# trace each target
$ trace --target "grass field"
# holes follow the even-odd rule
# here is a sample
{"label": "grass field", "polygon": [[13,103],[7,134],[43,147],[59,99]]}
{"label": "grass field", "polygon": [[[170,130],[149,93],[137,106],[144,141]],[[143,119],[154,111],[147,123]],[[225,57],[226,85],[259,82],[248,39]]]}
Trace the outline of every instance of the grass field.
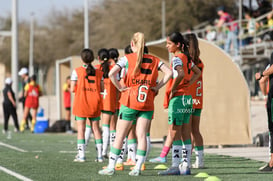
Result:
{"label": "grass field", "polygon": [[[126,180],[158,181],[162,180],[167,181],[175,180],[192,181],[200,181],[205,179],[193,177],[200,172],[205,172],[212,176],[216,176],[224,181],[226,180],[235,181],[239,180],[252,181],[250,180],[273,181],[273,173],[261,173],[256,170],[265,163],[259,162],[248,159],[238,157],[218,156],[220,155],[206,154],[205,157],[206,169],[200,170],[196,169],[192,169],[192,175],[188,176],[157,176],[158,170],[153,169],[157,164],[146,163],[146,170],[142,172],[142,176],[136,177],[128,176],[129,166],[123,171],[119,171],[113,176],[101,176],[96,173],[104,166],[107,165],[107,162],[101,163],[94,162],[96,155],[96,153],[93,141],[89,143],[86,156],[88,161],[84,163],[74,163],[73,160],[76,153],[76,134],[32,134],[27,131],[24,133],[12,133],[11,139],[7,139],[6,135],[0,134],[0,181],[15,181],[19,179],[3,171],[3,168],[10,170],[14,173],[20,174],[27,178],[37,181],[70,181],[89,180],[93,181],[108,180],[115,181]],[[149,158],[158,156],[160,152],[160,148],[153,147]],[[169,159],[168,164],[170,164],[171,157]]]}

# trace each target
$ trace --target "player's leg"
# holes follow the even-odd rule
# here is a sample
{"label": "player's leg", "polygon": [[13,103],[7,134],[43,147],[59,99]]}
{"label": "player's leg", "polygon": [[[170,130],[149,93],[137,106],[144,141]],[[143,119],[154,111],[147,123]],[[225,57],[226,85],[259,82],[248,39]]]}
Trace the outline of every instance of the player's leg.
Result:
{"label": "player's leg", "polygon": [[121,108],[119,115],[119,120],[117,121],[117,125],[116,130],[117,130],[116,134],[116,138],[111,149],[109,156],[109,162],[107,168],[104,169],[99,171],[98,173],[101,175],[113,175],[116,162],[117,159],[121,152],[123,141],[125,137],[128,133],[129,129],[132,124],[132,120],[134,120],[136,116],[136,111],[131,109],[127,107],[122,105]]}
{"label": "player's leg", "polygon": [[77,124],[77,147],[78,153],[75,159],[74,158],[74,162],[85,162],[86,158],[85,157],[85,140],[84,136],[85,130],[86,118],[82,117],[79,117],[75,116],[75,117]]}
{"label": "player's leg", "polygon": [[111,115],[105,111],[103,112],[102,113],[102,134],[103,144],[103,148],[102,153],[103,157],[107,157],[108,148],[110,133],[110,123]]}
{"label": "player's leg", "polygon": [[36,122],[36,117],[38,110],[38,108],[33,108],[32,111],[32,117],[31,128],[30,129],[32,133],[34,130],[34,129]]}
{"label": "player's leg", "polygon": [[111,116],[110,125],[110,145],[111,147],[115,139],[116,135],[116,127],[118,116],[118,114],[119,110],[115,110],[117,111]]}
{"label": "player's leg", "polygon": [[22,120],[20,126],[20,130],[22,133],[25,129],[26,121],[27,121],[27,117],[30,111],[30,108],[25,106],[24,109],[23,119]]}
{"label": "player's leg", "polygon": [[193,110],[192,109],[192,97],[189,95],[185,95],[187,96],[183,96],[184,103],[182,105],[182,116],[181,116],[183,121],[182,130],[181,129],[183,143],[182,158],[182,162],[180,165],[180,173],[183,175],[188,175],[190,174],[191,160],[191,153],[192,149],[191,138],[191,126],[192,124],[190,118],[191,115]]}
{"label": "player's leg", "polygon": [[136,126],[136,134],[138,142],[136,157],[136,164],[134,168],[129,174],[129,175],[136,176],[140,174],[140,171],[143,164],[145,160],[146,156],[147,144],[146,135],[148,131],[149,123],[150,125],[150,120],[152,119],[153,111],[145,111],[141,112],[140,113],[138,119],[137,117]]}
{"label": "player's leg", "polygon": [[204,151],[203,138],[200,132],[200,121],[201,109],[195,109],[193,114],[192,115],[192,136],[194,139],[195,146],[194,147],[195,151],[196,159],[195,163],[191,166],[194,168],[203,168],[204,166]]}
{"label": "player's leg", "polygon": [[99,126],[100,117],[95,117],[97,118],[91,118],[89,119],[92,125],[91,127],[92,127],[95,140],[95,142],[97,153],[97,157],[95,161],[98,162],[103,162],[102,150],[102,146],[103,140],[102,142],[102,137]]}

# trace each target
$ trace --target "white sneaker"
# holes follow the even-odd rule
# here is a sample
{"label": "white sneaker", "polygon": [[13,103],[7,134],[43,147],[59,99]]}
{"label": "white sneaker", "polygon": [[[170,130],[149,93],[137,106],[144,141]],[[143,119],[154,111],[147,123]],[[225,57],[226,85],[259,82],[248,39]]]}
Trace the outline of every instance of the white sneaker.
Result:
{"label": "white sneaker", "polygon": [[204,163],[196,163],[196,162],[192,164],[192,168],[203,169],[204,167]]}
{"label": "white sneaker", "polygon": [[77,162],[85,162],[86,161],[85,157],[82,158],[78,157],[76,158],[72,161]]}
{"label": "white sneaker", "polygon": [[6,134],[6,132],[3,128],[2,133],[5,134]]}
{"label": "white sneaker", "polygon": [[134,169],[128,173],[130,174],[128,175],[133,176],[139,176],[141,174],[140,171],[141,170]]}
{"label": "white sneaker", "polygon": [[184,167],[181,163],[179,166],[180,175],[191,175],[191,171],[189,167],[185,166]]}

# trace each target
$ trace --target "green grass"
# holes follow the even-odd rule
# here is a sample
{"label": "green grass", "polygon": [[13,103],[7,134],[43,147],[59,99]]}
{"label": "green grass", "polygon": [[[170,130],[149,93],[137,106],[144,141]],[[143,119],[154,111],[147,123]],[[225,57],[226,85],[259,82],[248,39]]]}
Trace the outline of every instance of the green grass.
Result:
{"label": "green grass", "polygon": [[[107,165],[107,162],[101,163],[94,162],[96,155],[96,153],[93,141],[89,143],[86,156],[88,161],[84,163],[74,163],[73,160],[76,153],[76,134],[32,134],[27,131],[24,133],[12,133],[12,139],[7,139],[1,132],[0,137],[0,141],[7,144],[26,150],[28,152],[20,152],[0,145],[0,166],[4,167],[31,179],[36,181],[68,181],[89,180],[93,181],[109,180],[114,181],[127,180],[158,181],[162,180],[167,181],[175,180],[192,181],[200,181],[205,179],[193,177],[200,172],[205,172],[212,176],[216,176],[223,180],[236,181],[234,180],[246,181],[257,180],[268,181],[273,179],[273,173],[260,173],[256,170],[265,163],[260,162],[238,157],[232,157],[209,154],[205,154],[205,163],[207,168],[202,170],[192,169],[192,175],[188,176],[157,176],[158,171],[153,169],[157,164],[146,163],[146,169],[140,177],[134,177],[128,176],[129,166],[125,166],[125,171],[117,171],[114,176],[101,176],[96,173],[104,166]],[[4,172],[0,171],[0,181],[11,181],[18,179]],[[158,156],[160,152],[160,148],[153,147],[149,158]],[[171,159],[169,156],[168,160],[168,164],[170,164]],[[62,153],[59,151],[67,151],[70,153]]]}

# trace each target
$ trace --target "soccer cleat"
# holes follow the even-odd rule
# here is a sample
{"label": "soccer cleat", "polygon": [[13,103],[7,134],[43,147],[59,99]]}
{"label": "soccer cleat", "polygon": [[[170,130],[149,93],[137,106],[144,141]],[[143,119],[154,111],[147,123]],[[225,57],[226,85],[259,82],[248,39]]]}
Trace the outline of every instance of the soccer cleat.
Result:
{"label": "soccer cleat", "polygon": [[[146,168],[145,164],[143,163],[141,167],[141,171],[144,171]],[[134,170],[135,166],[131,167],[130,166],[130,170]]]}
{"label": "soccer cleat", "polygon": [[106,175],[110,176],[114,174],[115,173],[114,169],[111,169],[107,167],[107,168],[104,169],[99,171],[98,174],[102,175]]}
{"label": "soccer cleat", "polygon": [[136,164],[132,159],[128,159],[125,163],[124,161],[124,165],[131,165],[131,166]]}
{"label": "soccer cleat", "polygon": [[273,171],[273,167],[270,167],[269,164],[267,164],[264,166],[259,168],[259,171],[265,172],[269,172]]}
{"label": "soccer cleat", "polygon": [[204,167],[204,163],[201,163],[199,164],[195,162],[195,163],[192,164],[192,168],[203,169]]}
{"label": "soccer cleat", "polygon": [[74,159],[74,162],[85,162],[86,161],[85,157],[82,158],[78,157]]}
{"label": "soccer cleat", "polygon": [[128,173],[130,174],[128,175],[133,176],[139,176],[141,174],[140,171],[141,170],[134,169]]}
{"label": "soccer cleat", "polygon": [[167,158],[165,157],[163,157],[163,158],[159,156],[159,157],[154,158],[149,160],[149,162],[154,163],[166,163],[167,162]]}
{"label": "soccer cleat", "polygon": [[99,163],[103,162],[103,158],[101,157],[97,157],[95,160],[95,162],[101,162]]}
{"label": "soccer cleat", "polygon": [[168,170],[158,172],[158,175],[163,175],[161,176],[168,175],[180,175],[180,171],[178,167],[171,167],[167,169]]}
{"label": "soccer cleat", "polygon": [[184,167],[181,163],[179,166],[180,175],[191,175],[191,171],[189,167],[185,166]]}
{"label": "soccer cleat", "polygon": [[124,166],[123,163],[117,163],[115,166],[115,170],[119,171],[123,171],[124,170]]}

